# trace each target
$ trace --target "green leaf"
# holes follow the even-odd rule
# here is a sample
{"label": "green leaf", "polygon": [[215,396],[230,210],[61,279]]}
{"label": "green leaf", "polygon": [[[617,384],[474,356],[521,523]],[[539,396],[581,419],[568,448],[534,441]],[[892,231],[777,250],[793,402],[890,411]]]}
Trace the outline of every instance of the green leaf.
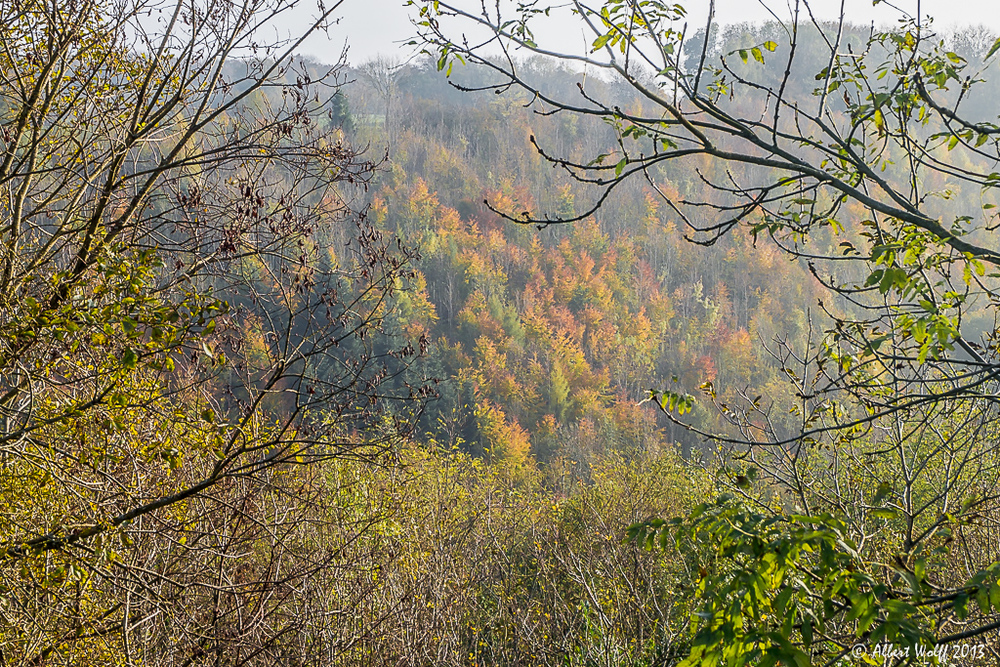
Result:
{"label": "green leaf", "polygon": [[773,607],[778,615],[784,614],[784,609],[794,593],[797,592],[795,588],[787,585],[775,599]]}
{"label": "green leaf", "polygon": [[873,605],[870,605],[864,614],[859,618],[858,625],[858,635],[861,636],[871,628],[877,617],[877,607]]}
{"label": "green leaf", "polygon": [[981,613],[986,614],[990,613],[990,604],[989,595],[987,589],[982,587],[977,590],[975,597]]}
{"label": "green leaf", "polygon": [[853,621],[859,618],[867,611],[870,606],[870,602],[867,596],[863,595],[855,598],[851,597],[851,609],[844,620]]}
{"label": "green leaf", "polygon": [[777,44],[773,41],[767,41],[762,45],[765,50],[770,52],[774,52],[777,48]]}
{"label": "green leaf", "polygon": [[1000,38],[998,38],[993,44],[989,50],[984,58],[984,61],[987,60],[996,53],[999,48],[1000,50]]}
{"label": "green leaf", "polygon": [[968,595],[965,593],[961,593],[956,599],[954,603],[954,608],[957,614],[960,619],[965,619],[969,614],[967,606],[968,604]]}
{"label": "green leaf", "polygon": [[126,348],[122,357],[122,363],[125,368],[130,370],[136,367],[138,360],[138,356],[136,352],[130,348]]}
{"label": "green leaf", "polygon": [[628,157],[624,157],[615,165],[615,175],[616,177],[620,176],[626,166],[628,162]]}

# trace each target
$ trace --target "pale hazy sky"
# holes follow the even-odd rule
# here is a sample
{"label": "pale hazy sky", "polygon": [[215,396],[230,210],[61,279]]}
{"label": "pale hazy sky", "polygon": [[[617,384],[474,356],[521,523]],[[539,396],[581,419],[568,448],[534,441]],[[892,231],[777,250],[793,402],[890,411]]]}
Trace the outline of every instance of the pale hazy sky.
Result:
{"label": "pale hazy sky", "polygon": [[[314,37],[305,46],[304,52],[323,61],[335,61],[346,40],[349,47],[349,59],[352,64],[358,64],[380,53],[405,57],[410,51],[400,44],[415,33],[407,15],[414,10],[404,6],[406,0],[345,0],[339,12],[341,22],[330,30],[330,40],[323,36]],[[921,14],[934,17],[936,28],[941,29],[982,23],[1000,34],[1000,0],[920,0]],[[768,20],[772,16],[762,7],[761,0],[716,0],[716,16],[725,23]],[[886,24],[892,23],[901,15],[885,2],[874,8],[871,0],[845,0],[847,15],[852,22]],[[681,3],[689,10],[689,20],[692,26],[703,24],[708,0],[688,0]],[[840,0],[812,0],[813,11],[823,18],[834,18],[840,10]],[[764,0],[774,13],[783,18],[789,16],[788,2],[784,0]],[[911,13],[916,11],[918,0],[895,0],[892,4]],[[574,35],[547,35],[548,40],[564,38],[580,41],[579,27],[573,26]],[[464,0],[474,7],[479,5],[479,0]]]}

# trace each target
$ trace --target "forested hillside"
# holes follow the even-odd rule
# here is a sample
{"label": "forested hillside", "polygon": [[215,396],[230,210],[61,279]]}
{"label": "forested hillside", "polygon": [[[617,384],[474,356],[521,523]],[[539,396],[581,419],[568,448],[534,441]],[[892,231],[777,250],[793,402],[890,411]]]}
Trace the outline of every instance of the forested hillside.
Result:
{"label": "forested hillside", "polygon": [[[536,113],[523,95],[460,94],[429,61],[403,65],[381,62],[379,72],[360,70],[347,90],[354,141],[373,148],[389,145],[389,157],[373,188],[372,213],[381,225],[421,250],[412,291],[401,298],[400,326],[411,338],[424,337],[428,354],[418,367],[429,377],[439,378],[440,399],[428,404],[420,435],[476,454],[540,465],[558,459],[585,461],[604,451],[634,452],[682,446],[685,455],[704,448],[703,440],[671,424],[649,406],[639,406],[652,388],[692,392],[711,381],[724,402],[742,394],[783,398],[778,362],[766,351],[778,337],[802,346],[811,326],[818,331],[826,320],[817,305],[821,293],[804,262],[790,261],[743,230],[708,248],[687,241],[685,226],[649,184],[628,184],[583,221],[540,228],[503,221],[490,207],[510,212],[540,208],[572,217],[594,198],[591,190],[541,158],[532,138],[556,152],[578,156],[615,151],[615,133],[602,121]],[[525,65],[546,86],[572,91],[582,76],[568,69],[546,69],[542,61]],[[669,196],[681,197],[704,186],[697,173],[670,169],[661,184]],[[708,430],[721,428],[717,412],[697,403],[694,422]],[[726,165],[707,160],[699,168],[708,179],[723,173]],[[618,100],[640,112],[641,102],[635,95]],[[459,79],[463,85],[481,85],[485,82]]]}

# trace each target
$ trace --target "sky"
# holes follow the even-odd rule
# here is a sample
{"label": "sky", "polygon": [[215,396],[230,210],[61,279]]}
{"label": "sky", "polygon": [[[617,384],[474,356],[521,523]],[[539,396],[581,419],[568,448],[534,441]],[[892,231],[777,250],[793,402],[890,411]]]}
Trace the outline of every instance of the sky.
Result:
{"label": "sky", "polygon": [[[358,65],[380,54],[406,59],[413,49],[402,44],[416,33],[408,18],[414,9],[403,6],[406,0],[345,0],[338,11],[339,23],[325,35],[314,36],[304,46],[303,53],[322,61],[332,62],[337,60],[346,43],[349,63]],[[843,0],[847,17],[856,23],[892,24],[901,14],[891,6],[914,14],[919,3],[921,14],[933,16],[935,27],[940,30],[982,23],[1000,35],[1000,0],[918,0],[896,0],[873,6],[872,0]],[[723,22],[764,21],[773,18],[764,5],[783,18],[790,16],[788,0],[716,0],[716,17]],[[811,5],[818,18],[833,19],[839,14],[841,0],[813,0]],[[689,19],[692,25],[704,24],[708,0],[680,0],[689,12]],[[571,35],[565,30],[553,29],[543,36],[549,43],[578,43],[581,39],[578,27],[574,27]],[[307,11],[288,21],[287,30],[294,30],[299,20],[304,23]],[[473,7],[479,6],[479,0],[457,0]]]}

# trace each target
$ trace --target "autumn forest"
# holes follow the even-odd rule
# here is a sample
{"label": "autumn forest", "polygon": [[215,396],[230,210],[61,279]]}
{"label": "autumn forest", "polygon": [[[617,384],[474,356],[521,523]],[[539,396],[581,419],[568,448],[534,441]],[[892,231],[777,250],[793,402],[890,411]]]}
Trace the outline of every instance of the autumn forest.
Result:
{"label": "autumn forest", "polygon": [[[936,32],[931,18],[903,11],[893,27],[816,19],[807,0],[767,23],[725,24],[711,2],[616,1],[508,6],[413,0],[413,57],[327,63],[301,55],[301,38],[261,40],[295,2],[0,1],[0,666],[324,667],[338,665],[635,667],[994,664],[1000,659],[1000,386],[998,200],[1000,37],[981,27]],[[561,52],[535,27],[558,15],[589,36],[582,53]],[[338,5],[319,8],[302,34],[335,29]],[[708,11],[700,28],[688,9]]]}

